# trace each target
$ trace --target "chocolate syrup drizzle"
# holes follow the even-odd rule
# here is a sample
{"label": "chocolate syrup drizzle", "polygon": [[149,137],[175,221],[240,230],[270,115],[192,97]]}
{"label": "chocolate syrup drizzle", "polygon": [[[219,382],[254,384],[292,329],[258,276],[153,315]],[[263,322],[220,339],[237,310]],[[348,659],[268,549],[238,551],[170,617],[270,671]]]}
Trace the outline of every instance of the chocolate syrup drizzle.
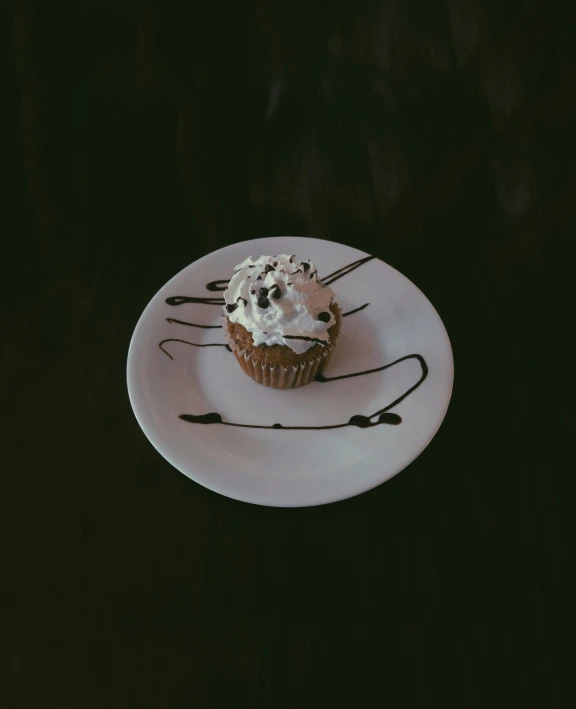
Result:
{"label": "chocolate syrup drizzle", "polygon": [[172,355],[162,346],[164,343],[171,342],[179,342],[190,345],[196,347],[222,347],[226,348],[230,353],[231,351],[230,347],[226,344],[212,343],[203,344],[199,344],[176,338],[168,338],[161,341],[158,346],[170,359],[174,359]]}
{"label": "chocolate syrup drizzle", "polygon": [[[375,258],[374,256],[367,256],[341,268],[324,278],[320,279],[323,285],[327,286],[339,279],[355,270],[362,265]],[[216,298],[203,298],[183,296],[174,296],[166,299],[167,305],[176,306],[186,303],[215,304],[224,305],[224,299]],[[214,280],[206,285],[207,290],[213,292],[224,291],[230,280]]]}
{"label": "chocolate syrup drizzle", "polygon": [[222,291],[226,290],[229,280],[216,280],[211,282],[206,285],[206,289],[211,292]]}
{"label": "chocolate syrup drizzle", "polygon": [[323,285],[327,286],[331,284],[337,280],[357,269],[357,268],[375,258],[374,256],[367,256],[352,263],[344,267],[321,279]]}
{"label": "chocolate syrup drizzle", "polygon": [[222,325],[207,325],[197,324],[193,323],[172,318],[166,318],[166,322],[173,323],[199,328],[206,329],[222,329]]}
{"label": "chocolate syrup drizzle", "polygon": [[[261,425],[245,424],[223,421],[221,415],[215,412],[201,415],[183,414],[178,417],[182,420],[190,423],[207,424],[217,424],[234,427],[257,429],[308,430],[321,430],[336,429],[352,426],[363,428],[369,428],[382,424],[397,425],[402,422],[401,416],[389,411],[399,404],[422,384],[428,375],[428,367],[423,357],[418,354],[410,354],[386,365],[376,368],[333,377],[326,377],[321,370],[315,378],[315,382],[324,383],[367,375],[385,370],[409,359],[415,359],[419,362],[422,371],[420,379],[415,384],[389,405],[368,416],[354,415],[345,423],[323,426],[285,426],[279,423],[271,425]],[[181,296],[174,296],[166,299],[166,303],[171,306],[177,306],[187,303],[214,305],[224,305],[224,298],[208,298]],[[334,272],[322,280],[323,285],[328,286],[376,257],[373,255],[358,260]],[[230,347],[226,344],[213,343],[199,344],[175,338],[168,338],[159,343],[160,349],[172,360],[172,355],[161,346],[166,343],[174,341],[197,347],[224,347],[231,353]],[[166,317],[166,322],[204,329],[221,329],[221,325],[203,325]],[[215,280],[206,285],[207,290],[213,292],[224,291],[230,281],[224,280]],[[367,308],[369,303],[343,314],[343,318]],[[315,338],[290,336],[291,339],[316,340]]]}
{"label": "chocolate syrup drizzle", "polygon": [[342,314],[342,317],[346,317],[355,313],[363,310],[371,304],[369,303],[365,303],[365,304],[353,310],[346,313]]}
{"label": "chocolate syrup drizzle", "polygon": [[[186,321],[179,320],[174,318],[166,318],[166,322],[173,323],[197,328],[206,329],[222,329],[222,325],[206,325],[198,324]],[[346,317],[362,310],[369,306],[370,303],[365,303],[365,304],[351,311],[342,314],[342,317]]]}
{"label": "chocolate syrup drizzle", "polygon": [[173,306],[178,306],[187,303],[193,303],[211,305],[224,305],[225,302],[223,298],[204,298],[198,297],[178,296],[174,296],[166,299],[165,301],[168,305]]}
{"label": "chocolate syrup drizzle", "polygon": [[284,339],[289,339],[305,341],[318,343],[323,344],[327,343],[326,342],[326,341],[319,338],[312,337],[308,336],[299,336],[287,335],[283,335]]}
{"label": "chocolate syrup drizzle", "polygon": [[323,426],[308,427],[302,426],[287,426],[277,423],[270,426],[241,424],[223,421],[219,413],[209,413],[211,414],[197,415],[183,414],[178,417],[185,422],[204,424],[219,424],[227,426],[256,429],[295,430],[322,430],[337,429],[352,426],[363,428],[369,428],[384,423],[395,425],[401,424],[401,417],[395,414],[389,414],[383,413],[376,422],[372,422],[368,417],[356,415],[352,417],[348,423]]}
{"label": "chocolate syrup drizzle", "polygon": [[[323,426],[285,426],[278,423],[271,425],[250,425],[223,421],[221,416],[217,413],[198,415],[183,414],[178,417],[182,420],[192,423],[211,424],[219,424],[236,427],[262,429],[307,430],[322,430],[343,428],[349,426],[355,426],[361,428],[368,428],[382,424],[399,425],[402,421],[401,416],[388,412],[400,403],[423,383],[428,374],[428,367],[423,357],[417,353],[403,357],[389,364],[376,368],[333,377],[326,377],[320,372],[314,380],[322,383],[361,376],[385,370],[409,359],[416,359],[422,368],[421,376],[417,382],[389,405],[375,412],[371,416],[354,415],[346,423]],[[378,417],[376,421],[371,420]]]}

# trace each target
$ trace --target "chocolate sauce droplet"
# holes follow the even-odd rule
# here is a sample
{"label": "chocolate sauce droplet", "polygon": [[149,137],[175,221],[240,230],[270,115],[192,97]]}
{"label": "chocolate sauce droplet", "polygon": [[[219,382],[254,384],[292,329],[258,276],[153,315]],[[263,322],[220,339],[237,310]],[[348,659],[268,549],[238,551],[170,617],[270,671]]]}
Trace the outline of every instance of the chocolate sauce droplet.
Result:
{"label": "chocolate sauce droplet", "polygon": [[261,287],[263,288],[260,288],[260,296],[263,297],[267,297],[269,292],[269,289],[265,287]]}
{"label": "chocolate sauce droplet", "polygon": [[268,273],[275,270],[274,266],[270,265],[272,264],[267,264],[265,267],[265,273]]}
{"label": "chocolate sauce droplet", "polygon": [[277,260],[276,262],[273,263],[273,266],[276,268],[278,264]]}
{"label": "chocolate sauce droplet", "polygon": [[305,262],[304,261],[301,265],[303,268],[304,272],[307,272],[310,268],[310,264]]}
{"label": "chocolate sauce droplet", "polygon": [[234,312],[234,311],[237,307],[237,305],[235,304],[228,304],[226,307],[227,312],[230,313]]}
{"label": "chocolate sauce droplet", "polygon": [[240,301],[245,307],[247,304],[247,300],[241,297],[238,297],[237,300],[238,303]]}
{"label": "chocolate sauce droplet", "polygon": [[269,307],[269,300],[265,297],[259,297],[258,300],[258,306],[263,309],[265,309]]}
{"label": "chocolate sauce droplet", "polygon": [[256,281],[262,280],[262,276],[260,273],[256,279]]}
{"label": "chocolate sauce droplet", "polygon": [[252,290],[250,291],[251,295],[255,295],[256,293],[256,292]]}
{"label": "chocolate sauce droplet", "polygon": [[348,424],[362,428],[366,428],[373,425],[369,418],[365,416],[361,415],[356,415],[351,417]]}
{"label": "chocolate sauce droplet", "polygon": [[216,413],[211,413],[207,414],[199,415],[183,414],[178,417],[184,421],[192,423],[211,424],[218,424],[222,423],[222,418],[220,414]]}
{"label": "chocolate sauce droplet", "polygon": [[274,284],[270,289],[270,295],[275,299],[279,299],[281,296],[281,291],[278,285]]}
{"label": "chocolate sauce droplet", "polygon": [[295,257],[295,255],[292,255],[289,260],[290,263],[294,263]]}
{"label": "chocolate sauce droplet", "polygon": [[326,312],[321,312],[320,314],[319,312],[318,319],[321,321],[326,323],[330,321],[330,313]]}
{"label": "chocolate sauce droplet", "polygon": [[379,416],[378,421],[380,423],[384,423],[394,425],[398,425],[403,421],[399,415],[392,413],[384,413]]}

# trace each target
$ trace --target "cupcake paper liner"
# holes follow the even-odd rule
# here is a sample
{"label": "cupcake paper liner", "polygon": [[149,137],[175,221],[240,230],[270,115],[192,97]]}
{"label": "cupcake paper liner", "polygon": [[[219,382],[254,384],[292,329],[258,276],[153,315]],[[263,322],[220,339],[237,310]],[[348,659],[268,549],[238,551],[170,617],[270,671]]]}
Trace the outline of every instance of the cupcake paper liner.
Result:
{"label": "cupcake paper liner", "polygon": [[249,353],[239,347],[229,333],[225,323],[224,332],[227,343],[235,356],[238,363],[245,373],[255,381],[266,386],[279,389],[297,388],[312,382],[321,369],[327,365],[334,349],[340,332],[341,318],[339,310],[336,319],[337,326],[331,340],[316,357],[296,365],[285,367],[279,364],[272,365],[260,362]]}

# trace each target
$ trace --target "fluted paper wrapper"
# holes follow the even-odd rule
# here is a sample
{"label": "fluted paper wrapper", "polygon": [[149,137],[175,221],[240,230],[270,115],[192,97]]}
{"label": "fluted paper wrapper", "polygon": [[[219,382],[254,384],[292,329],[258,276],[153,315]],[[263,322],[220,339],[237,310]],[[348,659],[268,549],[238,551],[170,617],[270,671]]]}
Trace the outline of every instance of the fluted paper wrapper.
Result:
{"label": "fluted paper wrapper", "polygon": [[327,366],[333,351],[339,335],[341,321],[341,317],[338,313],[336,331],[332,337],[332,341],[325,346],[320,354],[310,360],[294,366],[285,367],[279,364],[272,365],[260,362],[236,344],[225,326],[224,330],[226,341],[235,356],[238,363],[245,373],[255,381],[266,386],[278,389],[284,389],[301,387],[312,382],[320,371]]}

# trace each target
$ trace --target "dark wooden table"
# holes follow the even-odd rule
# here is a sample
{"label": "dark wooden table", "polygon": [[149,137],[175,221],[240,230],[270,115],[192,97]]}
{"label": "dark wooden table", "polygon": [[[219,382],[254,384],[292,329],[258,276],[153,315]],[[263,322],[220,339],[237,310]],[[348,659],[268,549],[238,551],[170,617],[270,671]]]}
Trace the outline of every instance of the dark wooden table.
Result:
{"label": "dark wooden table", "polygon": [[[3,39],[8,58],[3,135],[8,138],[2,219],[2,336],[3,354],[1,642],[8,654],[0,672],[0,704],[4,707],[211,709],[398,706],[544,708],[568,706],[571,641],[567,579],[574,550],[567,542],[576,419],[574,411],[576,49],[568,7],[543,10],[527,0],[447,0],[442,4],[409,1],[285,3],[258,1],[173,10],[160,3],[80,3],[75,11],[48,3],[5,4]],[[222,498],[189,481],[158,455],[143,435],[130,409],[125,382],[126,355],[133,328],[148,300],[176,271],[215,248],[243,239],[294,233],[341,241],[375,254],[412,278],[438,308],[453,342],[456,372],[453,402],[437,438],[407,470],[371,493],[337,504],[305,510],[261,508]]]}

